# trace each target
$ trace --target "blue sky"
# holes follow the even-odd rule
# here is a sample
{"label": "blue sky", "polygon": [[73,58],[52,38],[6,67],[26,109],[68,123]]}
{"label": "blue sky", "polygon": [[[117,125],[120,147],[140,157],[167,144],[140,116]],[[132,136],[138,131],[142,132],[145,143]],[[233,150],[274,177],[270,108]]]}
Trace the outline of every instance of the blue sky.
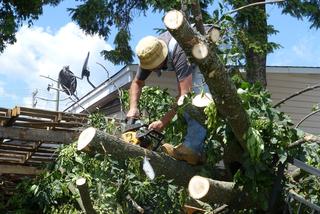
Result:
{"label": "blue sky", "polygon": [[[72,72],[79,76],[81,71],[82,65],[88,51],[90,51],[90,56],[88,65],[91,72],[91,80],[96,86],[105,80],[108,75],[97,63],[101,63],[113,73],[124,67],[122,66],[115,66],[103,59],[100,55],[100,51],[105,49],[109,50],[112,49],[112,42],[114,38],[113,32],[107,42],[97,36],[90,37],[82,32],[76,24],[72,22],[65,9],[74,6],[73,1],[65,1],[58,7],[53,8],[49,7],[45,8],[44,15],[38,19],[30,29],[24,26],[20,29],[17,35],[17,43],[8,47],[0,56],[0,107],[4,107],[11,108],[15,106],[32,106],[32,92],[38,91],[37,108],[55,109],[55,103],[41,100],[41,98],[51,99],[55,99],[55,90],[47,91],[47,85],[54,83],[50,80],[39,76],[41,75],[56,79],[59,72],[64,65],[69,65]],[[310,30],[308,21],[298,20],[286,15],[282,15],[276,6],[272,5],[268,5],[268,11],[270,15],[268,22],[273,25],[280,31],[277,35],[269,37],[269,41],[280,43],[283,47],[268,56],[267,65],[291,66],[305,66],[320,67],[320,46],[319,42],[320,34],[320,30]],[[164,28],[160,15],[155,15],[150,13],[147,17],[143,16],[136,18],[132,26],[132,38],[131,45],[134,47],[141,38],[147,35],[156,35],[154,28]],[[80,97],[92,89],[86,80],[78,80],[78,96]],[[59,109],[62,110],[72,103],[65,101],[60,104]],[[62,94],[61,99],[66,97]]]}

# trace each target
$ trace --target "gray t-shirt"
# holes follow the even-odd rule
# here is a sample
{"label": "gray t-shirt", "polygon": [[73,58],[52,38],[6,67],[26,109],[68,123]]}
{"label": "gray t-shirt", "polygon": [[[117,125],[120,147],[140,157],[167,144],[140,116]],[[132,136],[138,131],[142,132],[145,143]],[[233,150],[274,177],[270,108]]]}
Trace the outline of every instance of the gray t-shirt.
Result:
{"label": "gray t-shirt", "polygon": [[[193,65],[188,62],[186,55],[182,49],[177,43],[173,49],[172,56],[169,56],[172,54],[168,54],[166,61],[166,62],[162,68],[159,68],[163,71],[173,71],[177,74],[176,75],[178,81],[182,81],[184,79],[192,73]],[[136,78],[140,80],[145,80],[149,76],[152,71],[144,69],[143,69],[139,67],[138,71],[136,75]],[[170,33],[168,31],[158,36],[158,38],[164,41],[167,45],[169,48],[169,43],[172,37]],[[172,66],[172,70],[168,68]]]}

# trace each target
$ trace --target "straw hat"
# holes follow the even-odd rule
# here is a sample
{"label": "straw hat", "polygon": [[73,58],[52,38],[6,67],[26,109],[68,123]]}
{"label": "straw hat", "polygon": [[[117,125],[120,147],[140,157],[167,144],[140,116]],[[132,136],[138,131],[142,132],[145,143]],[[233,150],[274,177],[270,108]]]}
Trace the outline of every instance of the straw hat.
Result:
{"label": "straw hat", "polygon": [[144,69],[151,70],[157,68],[166,58],[168,54],[168,48],[165,42],[153,36],[147,36],[140,40],[137,46],[136,47],[136,52],[138,57],[140,61],[140,67]]}

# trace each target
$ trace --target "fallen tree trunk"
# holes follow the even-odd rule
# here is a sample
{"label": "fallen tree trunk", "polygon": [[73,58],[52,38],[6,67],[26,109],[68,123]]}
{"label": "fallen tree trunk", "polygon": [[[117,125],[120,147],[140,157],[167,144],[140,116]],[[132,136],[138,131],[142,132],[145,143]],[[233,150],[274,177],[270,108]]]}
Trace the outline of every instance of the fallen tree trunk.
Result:
{"label": "fallen tree trunk", "polygon": [[[132,144],[127,143],[117,137],[108,134],[98,130],[92,127],[91,127],[84,130],[79,136],[77,148],[78,150],[93,154],[99,153],[104,154],[109,154],[118,159],[125,160],[129,158],[143,157],[145,156],[149,159],[150,163],[154,170],[156,176],[165,175],[167,179],[172,179],[175,184],[183,186],[187,186],[189,181],[200,169],[199,167],[195,167],[188,164],[182,161],[178,161],[167,155],[160,153],[154,152]],[[221,178],[225,176],[224,172],[220,170],[216,170],[217,177]]]}
{"label": "fallen tree trunk", "polygon": [[243,188],[237,188],[234,182],[228,182],[215,180],[199,176],[194,176],[190,181],[188,187],[189,194],[193,199],[199,200],[203,202],[219,204],[223,205],[224,204],[230,205],[230,207],[236,207],[237,209],[242,208],[247,208],[255,206],[256,208],[256,204],[253,204],[253,200],[241,189]]}

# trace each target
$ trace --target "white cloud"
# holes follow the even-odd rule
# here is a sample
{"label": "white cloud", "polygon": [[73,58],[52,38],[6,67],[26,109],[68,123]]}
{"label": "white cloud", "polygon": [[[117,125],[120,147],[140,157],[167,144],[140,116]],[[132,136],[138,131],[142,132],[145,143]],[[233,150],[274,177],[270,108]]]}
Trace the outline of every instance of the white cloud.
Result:
{"label": "white cloud", "polygon": [[[41,27],[35,27],[30,28],[23,26],[16,35],[18,41],[13,45],[9,46],[5,49],[4,53],[0,55],[0,66],[1,64],[0,74],[6,77],[14,77],[27,84],[29,91],[33,91],[37,87],[39,90],[39,96],[45,97],[51,99],[55,99],[55,92],[46,92],[47,84],[53,82],[39,76],[41,75],[57,79],[59,72],[63,66],[69,65],[71,70],[75,75],[80,76],[83,63],[89,50],[90,56],[88,66],[91,72],[90,79],[96,86],[107,79],[107,74],[96,62],[103,64],[109,70],[115,72],[115,68],[111,63],[104,60],[100,55],[101,50],[110,50],[111,46],[98,36],[93,36],[85,35],[83,31],[79,29],[79,27],[73,23],[68,23],[56,32],[52,32],[50,28],[45,29]],[[78,88],[77,92],[80,97],[92,89],[86,80],[78,80]],[[30,97],[20,98],[21,102],[14,105],[30,105],[31,101],[31,93]],[[46,107],[55,105],[52,103],[38,100],[38,106]],[[5,88],[1,87],[0,93],[5,94]],[[61,105],[61,110],[67,106]]]}
{"label": "white cloud", "polygon": [[9,98],[9,97],[13,99],[17,99],[17,96],[15,94],[9,93],[5,90],[6,83],[2,81],[0,81],[0,97],[5,98]]}

